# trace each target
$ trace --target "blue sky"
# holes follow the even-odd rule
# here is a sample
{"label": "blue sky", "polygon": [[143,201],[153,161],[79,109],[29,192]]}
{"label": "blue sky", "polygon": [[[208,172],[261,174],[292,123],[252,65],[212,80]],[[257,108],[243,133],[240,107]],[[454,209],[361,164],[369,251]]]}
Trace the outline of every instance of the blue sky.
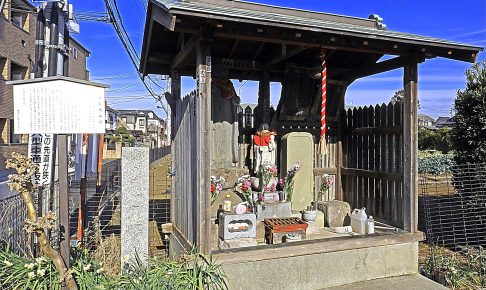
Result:
{"label": "blue sky", "polygon": [[[375,13],[384,18],[384,23],[388,25],[388,29],[457,41],[484,47],[486,46],[486,0],[445,1],[441,0],[367,0],[325,0],[288,1],[266,0],[259,0],[255,2],[366,18],[370,14]],[[91,78],[111,85],[111,89],[107,93],[108,102],[112,107],[120,109],[154,109],[162,118],[164,114],[158,109],[154,99],[144,90],[136,75],[135,70],[110,24],[91,22],[80,22],[81,33],[74,36],[92,52],[88,62]],[[465,87],[464,72],[471,64],[445,59],[431,59],[419,66],[419,96],[421,107],[420,112],[436,117],[449,115],[456,91]],[[365,105],[387,102],[396,90],[402,87],[402,69],[359,80],[349,88],[346,99],[346,104]],[[142,42],[145,11],[142,0],[118,0],[125,24],[136,47],[140,49]],[[256,102],[258,84],[254,82],[236,83],[235,87],[245,102]],[[103,0],[71,0],[75,10],[104,12]],[[271,84],[272,104],[277,105],[280,94],[280,84]],[[183,79],[183,93],[188,92],[194,88],[193,79]],[[486,53],[482,52],[477,61],[486,60]]]}

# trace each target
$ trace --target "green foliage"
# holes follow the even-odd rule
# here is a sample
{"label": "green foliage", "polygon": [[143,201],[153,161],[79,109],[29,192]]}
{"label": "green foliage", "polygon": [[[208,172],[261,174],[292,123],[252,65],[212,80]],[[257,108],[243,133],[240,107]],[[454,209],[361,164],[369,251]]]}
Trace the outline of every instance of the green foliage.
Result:
{"label": "green foliage", "polygon": [[[469,247],[465,247],[459,252],[453,252],[437,246],[432,246],[424,268],[422,269],[425,275],[438,282],[445,282],[445,285],[453,289],[480,289],[482,285],[481,273],[484,273],[486,262],[485,255],[482,251]],[[437,281],[442,279],[446,281]]]}
{"label": "green foliage", "polygon": [[110,142],[114,143],[119,142],[121,141],[122,137],[120,136],[115,135],[111,135],[110,138]]}
{"label": "green foliage", "polygon": [[127,128],[121,126],[117,128],[115,132],[119,135],[123,134],[127,134],[129,133],[127,129]]}
{"label": "green foliage", "polygon": [[452,150],[452,130],[449,128],[443,128],[436,130],[430,130],[426,128],[419,128],[418,137],[418,144],[419,150],[438,150],[443,153],[447,153]]}
{"label": "green foliage", "polygon": [[475,163],[482,163],[486,162],[486,61],[475,64],[465,72],[467,80],[465,90],[457,92],[455,103],[456,116],[454,116],[455,126],[452,132],[453,147],[457,153],[456,160],[458,164]]}
{"label": "green foliage", "polygon": [[419,154],[418,161],[418,173],[426,173],[440,175],[438,174],[449,173],[451,168],[454,164],[454,158],[452,154]]}
{"label": "green foliage", "polygon": [[[61,289],[60,277],[52,261],[46,257],[40,257],[33,259],[22,257],[11,251],[8,247],[4,247],[0,252],[0,289],[19,289],[42,290],[46,289],[59,290]],[[86,251],[75,254],[72,263],[72,268],[73,274],[80,290],[103,289],[113,289],[117,284],[117,278],[110,277],[105,274],[102,267],[97,263],[89,258]]]}
{"label": "green foliage", "polygon": [[197,251],[193,250],[191,254],[183,260],[179,261],[170,261],[166,258],[157,259],[151,262],[148,267],[144,267],[141,263],[137,263],[124,269],[126,273],[122,278],[119,289],[130,289],[151,290],[168,289],[181,290],[214,289],[218,290],[223,289],[227,289],[226,278],[220,266],[215,263],[212,259]]}
{"label": "green foliage", "polygon": [[[150,261],[148,266],[143,266],[140,261],[131,266],[127,266],[122,276],[110,276],[105,273],[102,265],[91,258],[87,250],[80,250],[73,253],[71,262],[73,274],[80,289],[85,290],[97,289],[140,290],[154,290],[165,289],[169,290],[209,289],[222,290],[227,289],[226,277],[220,265],[215,263],[211,258],[195,250],[190,253],[185,259],[178,261],[172,261],[166,258],[162,258]],[[47,258],[43,257],[32,259],[21,257],[11,251],[8,247],[0,248],[0,289],[61,290],[59,275],[52,262]]]}

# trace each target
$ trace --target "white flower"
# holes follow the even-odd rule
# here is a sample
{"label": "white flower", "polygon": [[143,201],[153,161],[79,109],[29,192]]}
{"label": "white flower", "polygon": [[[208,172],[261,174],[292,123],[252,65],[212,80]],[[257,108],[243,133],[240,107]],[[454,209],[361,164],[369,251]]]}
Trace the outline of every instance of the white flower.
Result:
{"label": "white flower", "polygon": [[46,261],[45,257],[39,257],[35,259],[35,262],[38,264],[42,264],[40,263],[46,262]]}
{"label": "white flower", "polygon": [[37,270],[37,274],[39,277],[43,277],[45,274],[46,270],[44,269],[39,269]]}
{"label": "white flower", "polygon": [[139,281],[142,281],[143,279],[140,275],[138,278]]}
{"label": "white flower", "polygon": [[169,275],[172,275],[174,273],[172,272],[174,271],[171,270],[167,271],[168,276]]}
{"label": "white flower", "polygon": [[7,267],[11,267],[13,264],[13,263],[5,259],[3,262]]}
{"label": "white flower", "polygon": [[33,272],[29,272],[28,275],[29,278],[34,278],[36,276],[35,272],[31,271]]}
{"label": "white flower", "polygon": [[91,264],[89,264],[83,267],[84,272],[85,271],[87,271],[91,268]]}
{"label": "white flower", "polygon": [[98,274],[102,273],[103,271],[104,273],[104,268],[102,267],[100,268],[95,272]]}
{"label": "white flower", "polygon": [[129,259],[129,255],[125,255],[122,257],[122,261],[124,262],[127,262]]}
{"label": "white flower", "polygon": [[35,266],[35,264],[33,263],[28,263],[30,264],[25,264],[24,267],[30,270],[32,270]]}

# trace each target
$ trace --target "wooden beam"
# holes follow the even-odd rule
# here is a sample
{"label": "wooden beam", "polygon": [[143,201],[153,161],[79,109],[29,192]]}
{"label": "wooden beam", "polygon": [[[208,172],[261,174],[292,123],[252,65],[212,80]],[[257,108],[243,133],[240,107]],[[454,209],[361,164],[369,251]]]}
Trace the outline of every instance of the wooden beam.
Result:
{"label": "wooden beam", "polygon": [[289,40],[273,35],[261,34],[263,35],[258,35],[238,34],[226,32],[215,32],[214,36],[220,38],[228,38],[233,39],[238,38],[242,40],[270,43],[282,44],[298,46],[303,46],[311,48],[324,48],[330,50],[336,50],[356,52],[360,52],[376,54],[381,55],[385,54],[396,55],[401,55],[400,51],[396,51],[387,49],[375,49],[364,47],[350,47],[345,45],[335,44],[329,44],[313,42],[309,40],[300,40],[302,41],[294,40]]}
{"label": "wooden beam", "polygon": [[186,43],[176,55],[173,59],[171,66],[171,70],[179,70],[183,69],[186,63],[191,55],[194,51],[201,40],[202,38],[202,34],[201,29],[200,31],[194,34],[193,35],[190,40]]}
{"label": "wooden beam", "polygon": [[286,52],[286,53],[272,59],[266,63],[265,62],[264,67],[269,67],[279,63],[302,52],[307,49],[309,48],[307,47],[301,46],[289,51]]}
{"label": "wooden beam", "polygon": [[417,84],[418,78],[418,64],[415,63],[404,66],[404,81],[403,120],[403,172],[404,176],[403,189],[403,212],[404,230],[416,233],[418,225],[418,175],[417,162],[418,140],[418,121],[417,117],[418,97],[418,88]]}
{"label": "wooden beam", "polygon": [[403,182],[403,178],[402,174],[398,173],[384,172],[369,170],[353,168],[342,168],[341,173],[343,174],[341,175],[354,176],[358,176],[362,177],[378,179]]}
{"label": "wooden beam", "polygon": [[229,54],[228,53],[228,58],[232,58],[232,57],[234,54],[239,44],[240,40],[241,39],[235,39],[234,43],[233,44]]}
{"label": "wooden beam", "polygon": [[335,78],[346,80],[353,80],[365,77],[404,67],[404,66],[414,62],[414,58],[409,56],[403,56],[399,57],[376,63],[372,65],[366,66],[360,69],[356,69],[346,73],[335,75],[330,72],[331,76]]}
{"label": "wooden beam", "polygon": [[211,246],[211,234],[210,236],[211,223],[210,208],[211,210],[210,193],[211,157],[211,66],[211,62],[210,45],[208,39],[201,39],[197,45],[196,54],[197,71],[196,72],[197,89],[196,106],[195,110],[197,122],[196,123],[196,143],[197,149],[196,153],[197,159],[196,165],[197,179],[196,191],[197,209],[197,223],[198,231],[196,240],[198,245],[203,253],[209,253]]}
{"label": "wooden beam", "polygon": [[329,167],[325,168],[314,168],[313,171],[313,175],[316,176],[321,176],[325,174],[329,174],[333,175],[337,174],[338,170],[336,167]]}
{"label": "wooden beam", "polygon": [[156,5],[152,5],[152,19],[163,26],[169,30],[174,31],[175,28],[176,16],[170,14],[169,11],[165,10],[160,7]]}
{"label": "wooden beam", "polygon": [[260,42],[260,43],[257,48],[253,56],[253,60],[256,60],[259,56],[265,44],[265,42]]}

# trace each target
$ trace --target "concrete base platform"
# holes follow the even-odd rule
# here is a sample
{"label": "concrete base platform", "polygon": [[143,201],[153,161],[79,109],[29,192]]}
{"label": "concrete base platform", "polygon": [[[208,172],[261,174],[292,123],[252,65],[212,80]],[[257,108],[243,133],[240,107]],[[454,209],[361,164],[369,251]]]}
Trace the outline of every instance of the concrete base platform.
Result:
{"label": "concrete base platform", "polygon": [[[258,255],[249,251],[221,255],[216,259],[220,262],[228,278],[229,290],[286,289],[312,290],[364,282],[375,279],[417,274],[418,268],[418,243],[414,242],[399,244],[391,238],[388,245],[374,246],[363,248],[337,251],[333,251],[324,244],[318,242],[306,245],[302,242],[297,242],[283,248],[279,247]],[[316,247],[321,251],[312,253],[308,247]],[[284,257],[275,257],[277,255],[287,253]],[[405,284],[396,289],[404,289]],[[239,255],[242,259],[236,259]],[[363,289],[359,287],[353,289]]]}
{"label": "concrete base platform", "polygon": [[355,283],[334,287],[323,288],[323,289],[344,290],[353,290],[357,289],[364,290],[387,290],[391,289],[410,290],[421,290],[425,289],[430,290],[444,290],[449,289],[419,274],[414,275],[409,275],[379,279]]}

